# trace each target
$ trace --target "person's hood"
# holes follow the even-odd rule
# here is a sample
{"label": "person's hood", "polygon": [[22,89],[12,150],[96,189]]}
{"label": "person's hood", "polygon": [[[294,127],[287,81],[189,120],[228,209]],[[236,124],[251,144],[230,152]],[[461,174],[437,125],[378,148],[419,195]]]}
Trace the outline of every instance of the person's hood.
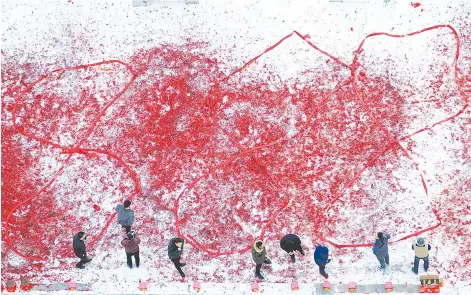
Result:
{"label": "person's hood", "polygon": [[257,252],[260,253],[264,250],[263,249],[259,249],[256,245],[256,243],[261,242],[262,242],[262,245],[264,245],[262,241],[260,240],[256,240],[253,245],[253,249]]}

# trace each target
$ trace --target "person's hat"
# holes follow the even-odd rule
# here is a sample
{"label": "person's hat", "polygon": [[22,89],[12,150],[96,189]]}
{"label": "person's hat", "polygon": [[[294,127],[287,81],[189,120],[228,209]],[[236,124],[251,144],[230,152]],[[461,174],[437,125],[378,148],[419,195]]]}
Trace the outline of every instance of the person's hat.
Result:
{"label": "person's hat", "polygon": [[424,238],[420,237],[417,239],[417,245],[419,246],[423,246],[425,245],[425,241]]}
{"label": "person's hat", "polygon": [[136,232],[132,230],[127,234],[127,238],[130,240],[133,240],[135,238],[136,234]]}

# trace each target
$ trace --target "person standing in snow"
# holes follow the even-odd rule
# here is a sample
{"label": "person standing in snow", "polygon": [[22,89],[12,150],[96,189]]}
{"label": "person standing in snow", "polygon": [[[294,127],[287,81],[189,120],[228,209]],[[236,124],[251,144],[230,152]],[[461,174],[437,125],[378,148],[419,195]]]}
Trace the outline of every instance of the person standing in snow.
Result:
{"label": "person standing in snow", "polygon": [[327,257],[329,256],[328,249],[326,246],[321,245],[317,245],[315,249],[314,255],[314,259],[315,263],[319,266],[319,271],[322,276],[327,279],[329,275],[325,272],[325,268],[327,264],[332,260]]}
{"label": "person standing in snow", "polygon": [[295,263],[295,258],[294,251],[299,251],[303,257],[305,253],[302,248],[300,239],[297,235],[293,234],[288,234],[283,237],[280,241],[280,247],[290,255],[292,264],[293,263]]}
{"label": "person standing in snow", "polygon": [[134,255],[136,266],[138,269],[140,264],[139,249],[139,245],[141,241],[139,237],[136,237],[136,232],[132,229],[128,234],[127,232],[127,237],[120,242],[124,246],[127,258],[127,264],[129,268],[133,267],[132,262],[132,258]]}
{"label": "person standing in snow", "polygon": [[134,211],[130,209],[131,204],[131,200],[125,200],[123,204],[124,205],[118,204],[115,209],[118,213],[117,217],[118,223],[122,225],[122,227],[126,229],[126,233],[128,233],[131,231],[131,227],[134,222]]}
{"label": "person standing in snow", "polygon": [[256,264],[256,268],[255,273],[257,277],[261,280],[265,278],[261,275],[260,271],[263,263],[267,264],[271,264],[271,260],[267,258],[267,253],[263,242],[259,240],[258,240],[253,244],[251,251],[253,260]]}
{"label": "person standing in snow", "polygon": [[427,273],[429,266],[429,252],[431,249],[431,245],[425,242],[424,238],[420,237],[419,236],[416,243],[412,245],[412,250],[416,251],[415,252],[414,265],[412,269],[412,271],[416,274],[418,274],[418,269],[420,260],[423,259],[424,261],[424,269]]}
{"label": "person standing in snow", "polygon": [[178,237],[179,238],[175,238],[171,239],[168,245],[168,255],[171,260],[182,277],[183,278],[185,278],[185,275],[182,270],[181,267],[186,265],[186,263],[182,263],[180,262],[181,256],[183,249],[184,241],[183,239]]}
{"label": "person standing in snow", "polygon": [[85,239],[86,241],[86,236],[84,232],[80,230],[73,238],[73,249],[75,254],[80,260],[76,265],[77,268],[83,269],[85,268],[84,264],[89,262],[93,259],[87,257],[86,251],[86,247],[84,241]]}
{"label": "person standing in snow", "polygon": [[378,232],[372,249],[374,254],[377,258],[380,263],[380,267],[381,269],[385,269],[387,264],[389,266],[388,242],[390,238],[390,234],[383,234],[382,232]]}

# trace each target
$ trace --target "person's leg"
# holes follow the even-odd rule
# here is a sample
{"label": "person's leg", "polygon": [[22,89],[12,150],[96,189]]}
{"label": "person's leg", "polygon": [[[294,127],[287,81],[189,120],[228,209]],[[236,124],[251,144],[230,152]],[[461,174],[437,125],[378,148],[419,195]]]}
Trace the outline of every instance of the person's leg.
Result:
{"label": "person's leg", "polygon": [[326,278],[328,278],[328,276],[326,272],[325,271],[325,265],[323,264],[319,264],[319,270],[320,274]]}
{"label": "person's leg", "polygon": [[126,232],[127,233],[129,233],[131,230],[131,226],[125,226]]}
{"label": "person's leg", "polygon": [[414,259],[414,265],[412,271],[416,274],[418,274],[419,261],[420,261],[418,257],[415,256]]}
{"label": "person's leg", "polygon": [[385,264],[389,266],[389,254],[386,254],[385,259]]}
{"label": "person's leg", "polygon": [[262,264],[256,264],[256,271],[255,272],[258,276],[260,273],[260,269],[261,271]]}
{"label": "person's leg", "polygon": [[180,266],[180,263],[179,259],[171,259],[175,266],[177,270],[183,278],[185,275],[182,270]]}
{"label": "person's leg", "polygon": [[386,265],[385,267],[385,258],[383,257],[378,257],[377,255],[377,258],[380,263],[380,267],[381,269],[385,269]]}
{"label": "person's leg", "polygon": [[89,262],[93,260],[91,258],[87,258],[89,257],[85,254],[83,257],[84,263],[88,263]]}
{"label": "person's leg", "polygon": [[140,263],[139,251],[137,251],[137,252],[133,254],[135,259],[136,265],[136,267],[139,267]]}
{"label": "person's leg", "polygon": [[259,278],[257,279],[264,280],[264,278],[262,274],[260,272],[262,265],[263,264],[256,264],[256,266],[255,275]]}
{"label": "person's leg", "polygon": [[300,244],[296,250],[302,254],[300,255],[303,255],[304,257],[305,253],[304,250],[303,250],[301,245]]}
{"label": "person's leg", "polygon": [[85,267],[84,266],[84,260],[80,259],[80,260],[76,265],[76,267],[81,268]]}
{"label": "person's leg", "polygon": [[127,253],[126,251],[127,263],[128,267],[131,268],[132,268],[132,258],[133,254],[131,253]]}
{"label": "person's leg", "polygon": [[427,273],[429,266],[429,258],[428,256],[424,258],[424,269]]}

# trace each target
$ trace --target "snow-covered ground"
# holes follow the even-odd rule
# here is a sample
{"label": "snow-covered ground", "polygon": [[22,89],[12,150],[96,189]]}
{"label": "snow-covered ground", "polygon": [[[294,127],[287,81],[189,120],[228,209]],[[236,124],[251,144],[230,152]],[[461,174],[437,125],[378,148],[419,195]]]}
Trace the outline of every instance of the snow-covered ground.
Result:
{"label": "snow-covered ground", "polygon": [[[416,7],[410,1],[384,0],[330,2],[326,0],[298,1],[200,0],[199,5],[186,5],[181,1],[149,1],[149,7],[132,7],[132,0],[49,0],[45,1],[3,0],[2,5],[2,281],[26,276],[43,283],[63,281],[92,282],[96,293],[133,293],[141,279],[155,286],[176,284],[181,280],[166,255],[167,242],[179,232],[192,243],[185,248],[187,280],[233,284],[253,282],[254,266],[249,252],[243,250],[262,234],[274,265],[262,270],[268,283],[318,283],[322,281],[312,258],[314,245],[324,242],[331,250],[332,263],[326,268],[333,283],[418,283],[418,276],[411,272],[413,233],[430,228],[422,234],[432,245],[430,273],[439,273],[445,282],[442,294],[471,294],[471,148],[471,114],[467,104],[471,91],[471,3],[467,0],[429,0]],[[123,234],[112,217],[114,205],[131,195],[136,216],[136,229],[142,238],[140,268],[128,270],[120,243]],[[87,230],[95,243],[88,251],[94,260],[83,270],[77,270],[71,248],[72,235],[81,229]],[[381,272],[369,245],[378,229],[392,233],[391,268]],[[279,238],[290,232],[299,234],[308,253],[293,265],[279,246]],[[371,33],[407,34],[428,28],[432,29],[404,38],[383,35],[367,37]],[[257,61],[245,64],[265,52]],[[101,62],[105,64],[73,68]],[[5,237],[15,249],[6,245]]]}

